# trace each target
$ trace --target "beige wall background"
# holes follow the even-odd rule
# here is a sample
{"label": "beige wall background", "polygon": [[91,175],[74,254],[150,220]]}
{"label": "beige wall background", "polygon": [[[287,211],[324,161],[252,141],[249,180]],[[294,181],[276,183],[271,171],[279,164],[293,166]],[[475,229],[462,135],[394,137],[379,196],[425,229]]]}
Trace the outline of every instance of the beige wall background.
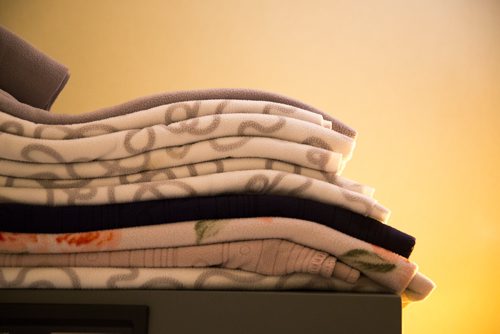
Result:
{"label": "beige wall background", "polygon": [[499,273],[500,243],[500,174],[500,2],[484,0],[400,1],[115,1],[16,1],[0,0],[0,23],[29,41],[70,68],[73,77],[53,107],[54,112],[79,113],[161,91],[215,87],[244,87],[264,89],[295,97],[331,113],[359,131],[358,147],[344,175],[376,187],[378,200],[393,210],[390,224],[417,237],[417,246],[412,258],[439,285],[434,294],[424,302],[411,305],[404,310],[404,333],[500,333],[498,314],[500,303]]}

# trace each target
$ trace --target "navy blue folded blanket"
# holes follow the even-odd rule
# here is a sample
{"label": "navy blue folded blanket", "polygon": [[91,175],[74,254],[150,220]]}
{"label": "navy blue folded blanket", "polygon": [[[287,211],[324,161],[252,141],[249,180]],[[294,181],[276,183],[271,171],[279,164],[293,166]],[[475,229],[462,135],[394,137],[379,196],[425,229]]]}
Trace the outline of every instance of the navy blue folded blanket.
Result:
{"label": "navy blue folded blanket", "polygon": [[186,221],[212,219],[243,218],[271,216],[301,219],[311,221],[325,225],[348,235],[381,247],[408,258],[415,246],[415,238],[396,229],[370,218],[340,207],[306,199],[275,195],[247,195],[239,194],[158,200],[128,203],[82,206],[63,206],[59,207],[19,204],[0,204],[0,231],[30,233],[72,233],[170,223]]}

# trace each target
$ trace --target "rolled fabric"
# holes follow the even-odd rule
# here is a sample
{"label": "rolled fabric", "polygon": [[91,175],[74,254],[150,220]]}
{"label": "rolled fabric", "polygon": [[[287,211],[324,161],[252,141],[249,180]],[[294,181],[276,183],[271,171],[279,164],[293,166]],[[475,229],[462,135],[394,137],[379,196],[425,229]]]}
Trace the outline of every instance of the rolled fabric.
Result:
{"label": "rolled fabric", "polygon": [[6,100],[23,108],[21,103],[40,109],[49,110],[51,106],[69,79],[69,73],[66,67],[48,56],[44,54],[15,34],[0,26],[0,89],[4,90],[14,97],[19,103],[10,99],[5,99],[0,93],[0,100]]}

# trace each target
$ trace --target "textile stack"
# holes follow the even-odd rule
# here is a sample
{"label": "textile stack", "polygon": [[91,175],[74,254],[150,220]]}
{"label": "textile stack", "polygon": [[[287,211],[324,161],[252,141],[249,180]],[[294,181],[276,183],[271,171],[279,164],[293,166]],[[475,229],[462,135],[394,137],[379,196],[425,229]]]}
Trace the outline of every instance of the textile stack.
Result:
{"label": "textile stack", "polygon": [[[39,77],[51,77],[40,89],[26,78],[1,80],[0,109],[0,288],[152,289],[322,290],[397,293],[407,301],[422,300],[433,290],[435,284],[417,270],[417,265],[408,259],[415,245],[415,238],[388,225],[389,211],[373,198],[374,189],[340,176],[353,153],[357,132],[328,114],[294,99],[271,93],[242,89],[220,89],[174,92],[142,98],[106,109],[76,115],[51,113],[46,111],[68,79],[67,70],[6,30],[0,30],[1,48],[13,54],[23,54],[29,57],[11,57],[29,62],[35,53]],[[29,101],[32,95],[45,102],[38,105]]]}

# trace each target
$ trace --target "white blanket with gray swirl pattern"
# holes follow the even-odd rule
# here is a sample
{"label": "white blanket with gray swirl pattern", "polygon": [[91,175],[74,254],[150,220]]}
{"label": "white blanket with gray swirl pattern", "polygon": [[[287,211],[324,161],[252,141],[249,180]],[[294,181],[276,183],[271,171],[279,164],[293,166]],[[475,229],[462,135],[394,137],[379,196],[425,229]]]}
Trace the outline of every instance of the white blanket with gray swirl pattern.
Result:
{"label": "white blanket with gray swirl pattern", "polygon": [[[310,187],[309,181],[297,189],[281,176],[270,187],[257,185],[271,181],[265,174],[256,172],[264,169],[291,173],[330,183],[335,191],[340,187],[346,207],[352,206],[346,202],[353,199],[367,207],[373,207],[373,189],[342,177],[338,175],[351,155],[354,147],[354,139],[331,129],[331,121],[324,120],[321,114],[283,104],[264,101],[226,100],[203,100],[173,103],[144,110],[84,123],[68,124],[37,124],[0,111],[0,201],[55,205],[109,203],[160,197],[165,198],[179,196],[213,194],[232,192],[261,192],[297,194]],[[183,195],[177,191],[159,192],[159,187],[175,179],[175,185],[186,191]],[[216,189],[205,183],[209,175],[229,187]],[[144,197],[136,192],[136,186],[149,188]],[[246,180],[246,184],[235,184],[234,174]],[[114,195],[118,192],[133,196],[118,198]],[[387,213],[377,215],[379,220],[384,220]]]}
{"label": "white blanket with gray swirl pattern", "polygon": [[310,199],[329,204],[337,205],[358,213],[371,217],[382,222],[386,222],[391,212],[381,205],[373,198],[360,193],[343,188],[331,183],[321,181],[297,174],[270,170],[247,170],[197,176],[171,180],[104,186],[76,188],[32,188],[0,187],[0,202],[9,203],[25,203],[41,205],[83,205],[121,203],[158,199],[187,197],[192,196],[206,196],[236,193],[251,193],[284,195]]}
{"label": "white blanket with gray swirl pattern", "polygon": [[[194,101],[194,107],[184,105],[181,109],[196,110],[192,112],[181,112],[185,119],[175,122],[171,119],[182,119],[182,116],[173,117],[173,112],[178,110],[177,106],[164,106],[161,112],[163,119],[158,119],[158,112],[149,114],[142,112],[86,124],[70,125],[38,125],[0,112],[0,127],[2,140],[5,146],[0,153],[1,158],[19,161],[42,162],[77,162],[97,160],[107,160],[121,158],[160,148],[183,145],[204,140],[230,136],[262,136],[306,144],[341,153],[345,161],[350,158],[355,141],[350,137],[324,127],[325,121],[317,119],[319,115],[315,114],[309,118],[300,116],[314,114],[304,110],[292,109],[263,102],[241,102],[232,104],[228,101],[220,101],[216,104],[212,100],[200,113],[200,101]],[[144,114],[148,121],[144,122],[133,122],[139,118],[140,114]],[[125,121],[121,118],[132,118],[131,120]],[[252,104],[254,108],[244,109]],[[270,110],[275,110],[275,115],[271,114]]]}
{"label": "white blanket with gray swirl pattern", "polygon": [[67,124],[41,124],[20,118],[15,115],[0,111],[0,131],[25,137],[47,139],[66,139],[85,138],[127,130],[133,130],[145,128],[160,124],[167,125],[203,116],[233,114],[256,114],[282,116],[311,123],[332,130],[332,121],[324,120],[321,114],[284,104],[265,101],[255,101],[231,99],[211,99],[209,100],[198,100],[179,102],[162,105],[148,109],[81,123]]}
{"label": "white blanket with gray swirl pattern", "polygon": [[[211,160],[203,162],[172,166],[168,164],[169,160],[158,157],[153,157],[153,153],[145,153],[144,157],[138,159],[136,165],[123,165],[116,161],[112,163],[85,163],[60,165],[56,164],[21,164],[14,162],[0,161],[0,166],[11,175],[18,175],[18,177],[0,175],[0,187],[37,188],[70,188],[107,186],[168,180],[227,172],[266,169],[280,171],[302,175],[318,180],[328,182],[343,188],[372,197],[374,193],[374,189],[341,176],[335,173],[308,168],[278,160],[261,158],[230,158]],[[92,174],[102,174],[104,168],[106,177],[92,177]],[[155,165],[149,164],[151,160],[155,160]]]}

